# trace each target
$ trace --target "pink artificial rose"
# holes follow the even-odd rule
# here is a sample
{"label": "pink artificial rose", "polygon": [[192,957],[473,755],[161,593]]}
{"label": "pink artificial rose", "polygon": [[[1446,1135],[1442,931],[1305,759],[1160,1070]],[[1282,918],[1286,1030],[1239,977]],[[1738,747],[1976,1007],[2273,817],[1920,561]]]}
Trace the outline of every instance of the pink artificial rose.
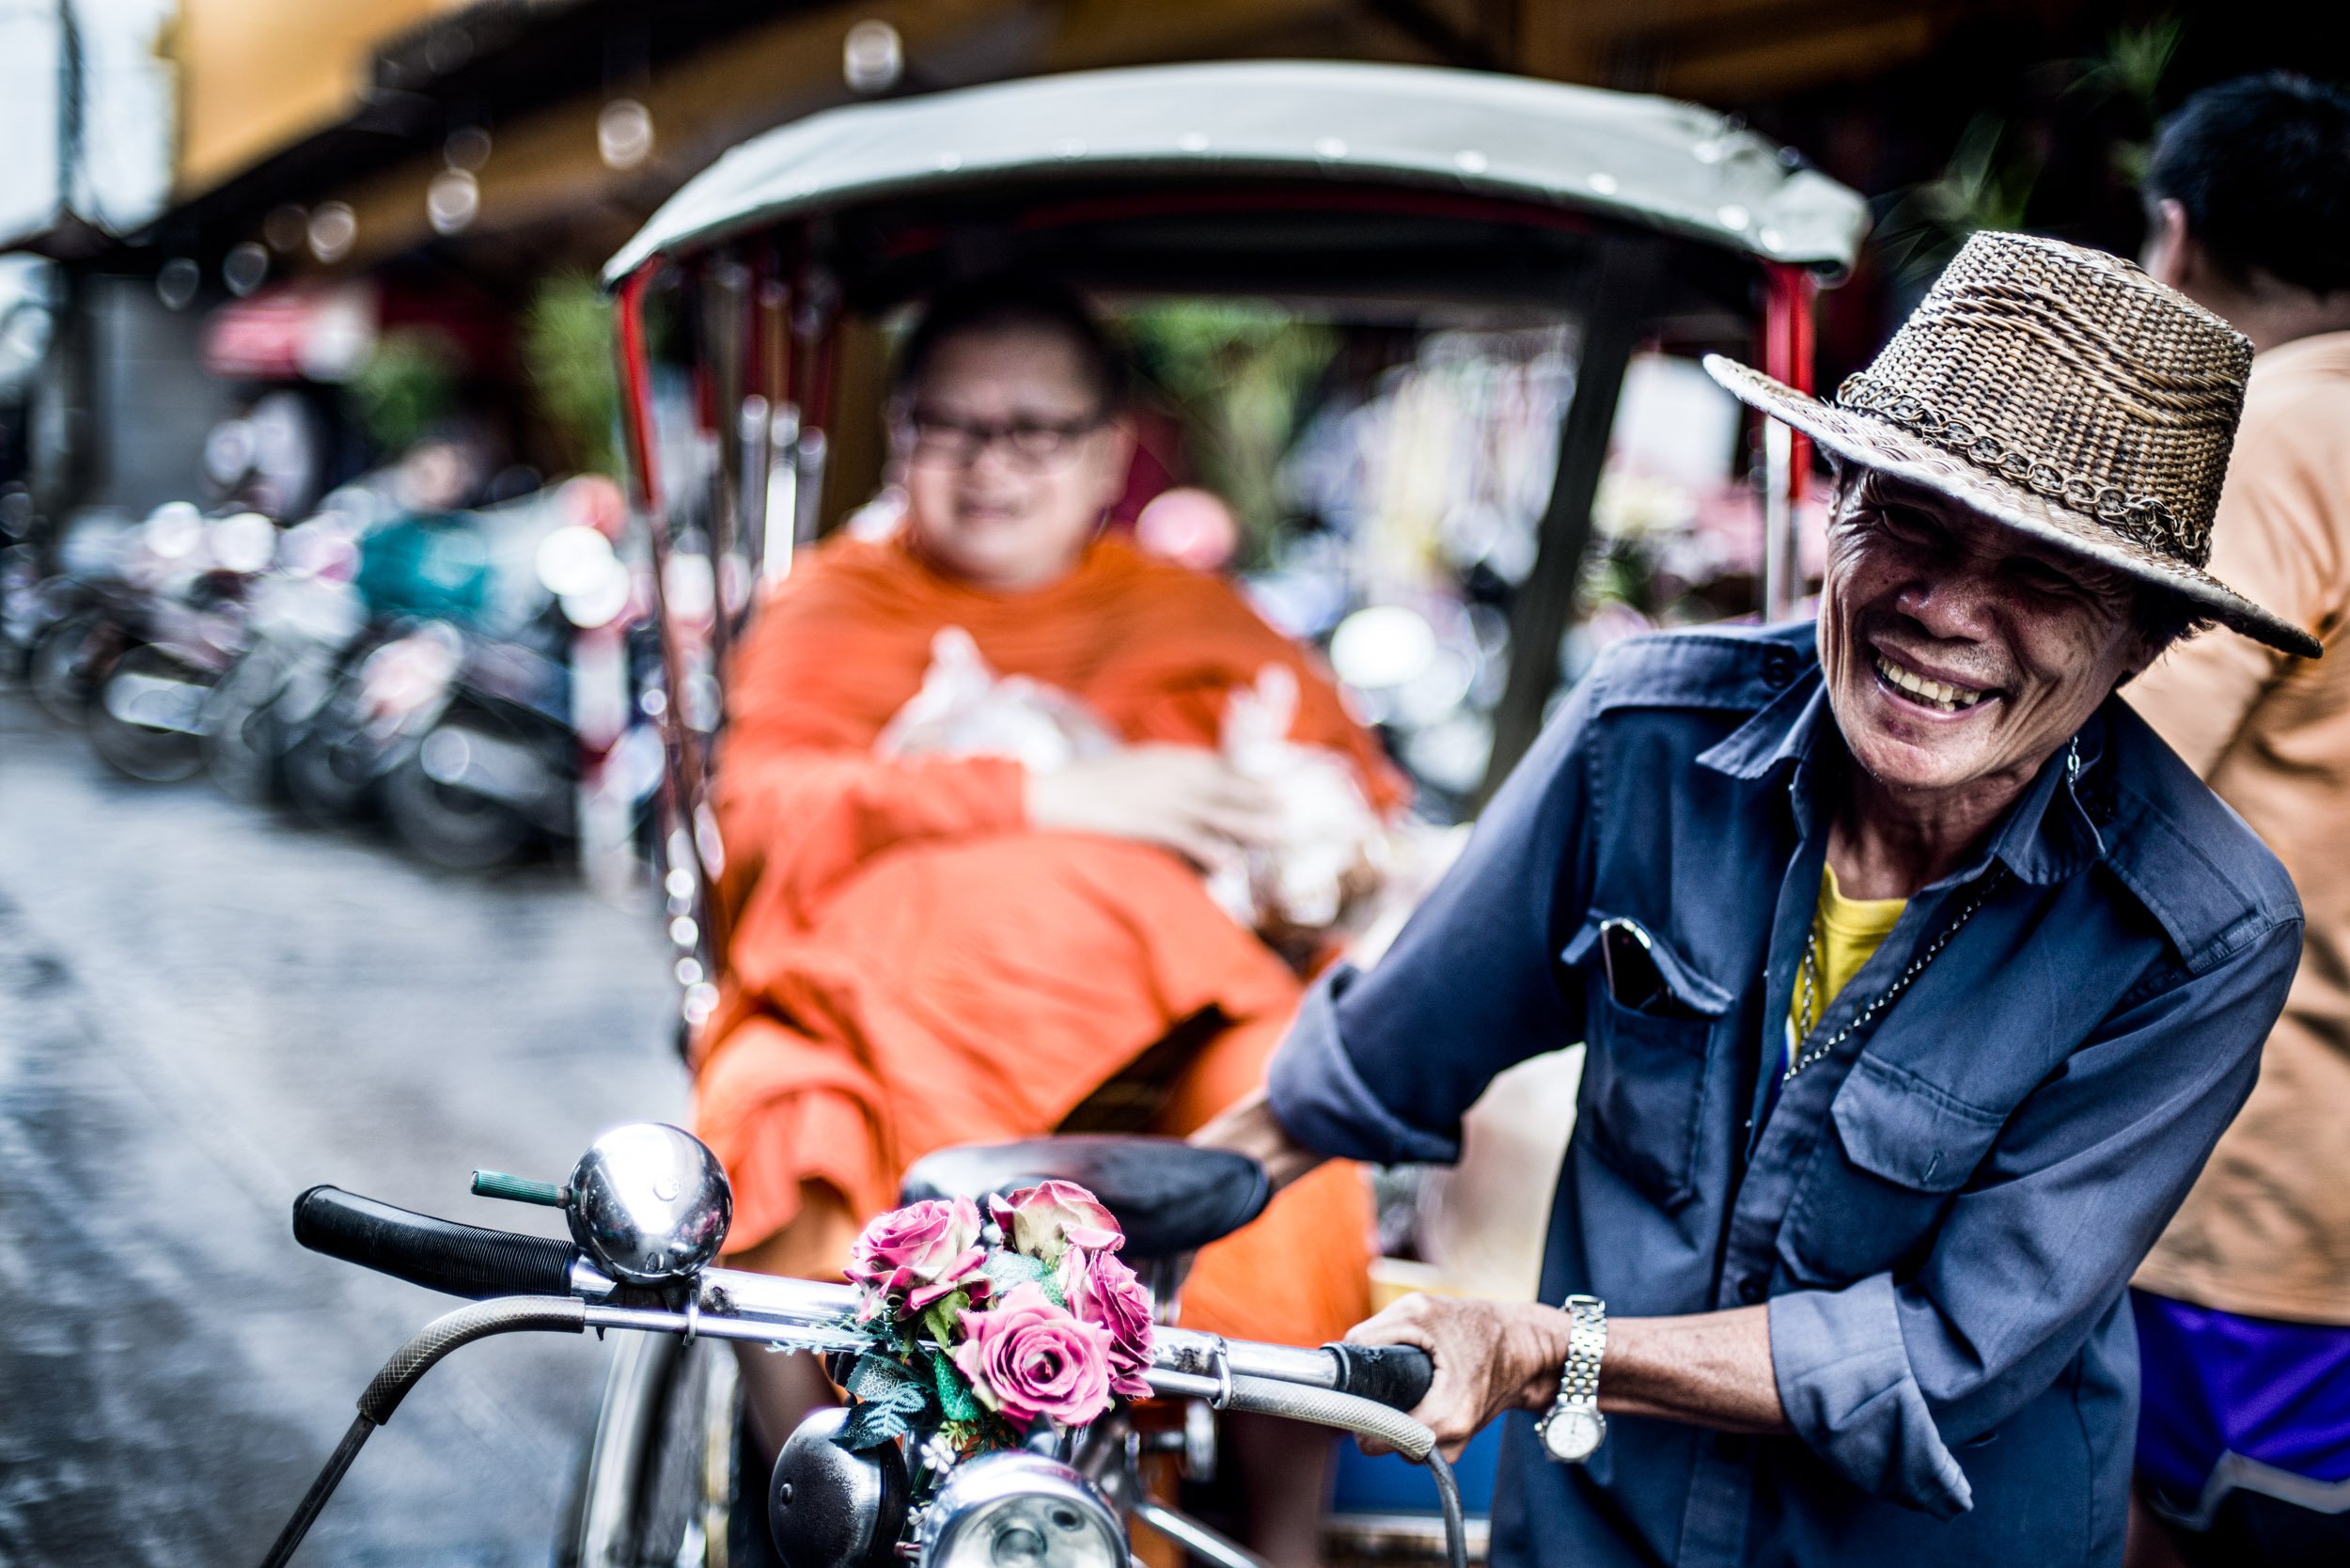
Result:
{"label": "pink artificial rose", "polygon": [[1111,1402],[1111,1331],[1076,1317],[1052,1301],[1039,1283],[1019,1284],[987,1309],[968,1309],[960,1315],[964,1341],[953,1349],[953,1359],[981,1403],[1001,1413],[1016,1428],[1026,1430],[1041,1415],[1063,1426],[1082,1426],[1104,1413]]}
{"label": "pink artificial rose", "polygon": [[1152,1363],[1154,1330],[1150,1295],[1134,1270],[1114,1256],[1104,1254],[1094,1257],[1089,1267],[1076,1271],[1068,1293],[1071,1308],[1079,1317],[1108,1331],[1112,1339],[1108,1356],[1112,1393],[1131,1399],[1148,1397],[1151,1391],[1142,1374]]}
{"label": "pink artificial rose", "polygon": [[1072,1245],[1099,1252],[1116,1251],[1124,1246],[1123,1231],[1113,1215],[1089,1191],[1073,1182],[1051,1180],[990,1200],[991,1209],[1010,1247],[1050,1264],[1059,1261],[1064,1251]]}
{"label": "pink artificial rose", "polygon": [[869,1287],[876,1294],[901,1294],[910,1311],[918,1312],[959,1288],[968,1290],[976,1297],[986,1294],[985,1250],[977,1244],[982,1227],[977,1207],[967,1197],[919,1202],[880,1215],[868,1224],[853,1245],[847,1277]]}

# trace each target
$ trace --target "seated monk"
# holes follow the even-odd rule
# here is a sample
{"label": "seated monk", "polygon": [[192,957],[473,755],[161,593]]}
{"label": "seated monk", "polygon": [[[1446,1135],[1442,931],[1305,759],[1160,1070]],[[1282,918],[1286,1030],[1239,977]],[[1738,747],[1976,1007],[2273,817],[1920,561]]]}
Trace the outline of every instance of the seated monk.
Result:
{"label": "seated monk", "polygon": [[[736,917],[719,1005],[697,1043],[696,1123],[734,1183],[733,1266],[837,1279],[860,1223],[893,1203],[902,1170],[933,1148],[1044,1135],[1142,1073],[1152,1090],[1125,1126],[1181,1136],[1256,1087],[1301,995],[1291,966],[1208,895],[1200,870],[1269,839],[1277,814],[1265,786],[1232,770],[1216,751],[1227,698],[1280,666],[1297,696],[1291,740],[1341,756],[1373,808],[1392,812],[1404,788],[1315,662],[1270,629],[1223,580],[1152,558],[1100,529],[1130,461],[1117,355],[1083,306],[1058,290],[994,282],[942,295],[904,343],[891,420],[907,499],[902,524],[883,541],[839,534],[807,554],[767,598],[736,657],[713,800],[728,855],[723,892]],[[1183,1293],[1183,1323],[1237,1337],[1316,1345],[1367,1315],[1371,1211],[1359,1169],[1331,1167],[1286,1190],[1255,1224],[1201,1252]],[[935,656],[974,646],[988,668],[1090,718],[1095,742],[1058,766],[891,744]],[[1252,1535],[1277,1561],[1311,1561],[1326,1446],[1228,1428],[1252,1489],[1289,1503],[1252,1512]],[[807,1357],[746,1356],[755,1433],[771,1451],[817,1392]]]}

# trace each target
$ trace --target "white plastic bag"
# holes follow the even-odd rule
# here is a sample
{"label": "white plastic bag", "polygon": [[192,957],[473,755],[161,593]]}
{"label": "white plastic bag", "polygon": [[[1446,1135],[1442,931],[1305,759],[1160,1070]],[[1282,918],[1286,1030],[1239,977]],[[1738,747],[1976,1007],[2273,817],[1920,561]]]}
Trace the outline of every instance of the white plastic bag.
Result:
{"label": "white plastic bag", "polygon": [[1233,917],[1253,930],[1273,926],[1316,931],[1335,926],[1366,869],[1375,863],[1384,827],[1361,789],[1350,759],[1330,748],[1302,745],[1290,738],[1300,701],[1296,675],[1284,665],[1267,664],[1252,685],[1232,691],[1223,715],[1221,750],[1233,770],[1270,788],[1281,821],[1276,845],[1239,855],[1209,870],[1208,890]]}
{"label": "white plastic bag", "polygon": [[1086,705],[1070,694],[1024,675],[1000,676],[989,666],[966,629],[948,625],[933,636],[932,660],[920,689],[892,718],[876,740],[876,753],[886,758],[921,754],[959,757],[998,757],[1019,761],[1033,772],[1047,772],[1117,749],[1119,739]]}
{"label": "white plastic bag", "polygon": [[[1296,675],[1286,666],[1267,664],[1253,684],[1231,692],[1223,717],[1220,750],[1233,771],[1269,786],[1280,818],[1276,843],[1205,869],[1208,892],[1235,920],[1252,930],[1321,931],[1335,927],[1368,869],[1378,864],[1386,835],[1346,756],[1328,748],[1300,745],[1290,738],[1300,702]],[[936,634],[922,686],[884,728],[875,745],[879,756],[1002,757],[1042,774],[1116,750],[1120,739],[1073,695],[1026,676],[1000,675],[990,666],[966,630],[950,625]]]}

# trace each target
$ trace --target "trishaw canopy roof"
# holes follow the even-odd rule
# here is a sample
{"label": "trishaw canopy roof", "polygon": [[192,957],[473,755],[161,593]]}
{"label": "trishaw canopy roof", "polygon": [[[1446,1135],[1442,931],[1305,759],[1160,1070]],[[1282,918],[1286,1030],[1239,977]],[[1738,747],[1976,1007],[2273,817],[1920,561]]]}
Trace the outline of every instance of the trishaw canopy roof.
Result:
{"label": "trishaw canopy roof", "polygon": [[1850,266],[1869,222],[1862,197],[1714,111],[1673,101],[1502,75],[1419,67],[1337,62],[1242,62],[1156,66],[1037,78],[831,110],[766,133],[736,147],[675,194],[605,269],[612,283],[658,258],[690,252],[758,227],[876,200],[1077,179],[1302,179],[1444,190],[1545,208],[1592,212],[1775,261],[1840,270]]}

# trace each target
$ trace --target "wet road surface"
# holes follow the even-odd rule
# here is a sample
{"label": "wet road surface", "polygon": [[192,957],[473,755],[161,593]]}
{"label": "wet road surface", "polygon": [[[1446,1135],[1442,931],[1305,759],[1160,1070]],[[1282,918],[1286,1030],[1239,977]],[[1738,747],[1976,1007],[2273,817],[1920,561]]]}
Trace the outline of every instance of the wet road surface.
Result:
{"label": "wet road surface", "polygon": [[[560,868],[531,869],[489,883],[432,873],[360,832],[322,833],[226,800],[200,782],[161,788],[122,782],[16,695],[0,694],[0,1563],[253,1564],[351,1419],[356,1395],[403,1337],[456,1302],[294,1247],[288,1220],[294,1194],[320,1181],[476,1223],[559,1233],[558,1215],[466,1196],[475,1165],[559,1180],[593,1134],[620,1119],[682,1119],[685,1083],[670,1046],[664,947],[652,912],[601,903]],[[297,1564],[544,1564],[610,1354],[592,1339],[517,1335],[462,1350],[426,1379],[369,1444],[296,1560]]]}

